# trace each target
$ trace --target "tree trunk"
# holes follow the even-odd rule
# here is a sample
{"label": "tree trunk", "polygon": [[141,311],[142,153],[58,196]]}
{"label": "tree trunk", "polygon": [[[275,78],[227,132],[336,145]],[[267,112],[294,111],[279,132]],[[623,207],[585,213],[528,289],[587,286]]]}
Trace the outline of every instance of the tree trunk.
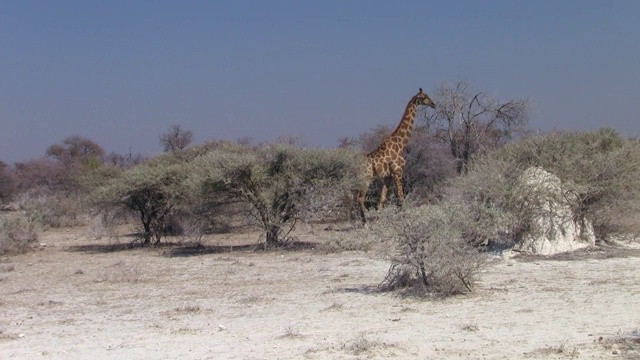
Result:
{"label": "tree trunk", "polygon": [[423,284],[428,287],[429,285],[428,277],[424,264],[421,264],[420,267],[419,271]]}
{"label": "tree trunk", "polygon": [[266,233],[266,247],[277,246],[279,242],[279,239],[280,227],[276,225],[270,225]]}
{"label": "tree trunk", "polygon": [[151,221],[149,220],[143,220],[144,234],[144,244],[147,245],[149,244],[152,236],[151,235]]}
{"label": "tree trunk", "polygon": [[464,131],[463,145],[461,161],[461,166],[459,169],[459,174],[466,174],[468,170],[468,167],[471,154],[471,133],[473,130],[471,124],[469,122],[465,122]]}
{"label": "tree trunk", "polygon": [[147,245],[148,244],[150,243],[151,237],[151,220],[147,215],[146,217],[146,213],[142,207],[140,206],[138,210],[140,214],[140,218],[143,225],[144,232],[143,237],[143,244]]}

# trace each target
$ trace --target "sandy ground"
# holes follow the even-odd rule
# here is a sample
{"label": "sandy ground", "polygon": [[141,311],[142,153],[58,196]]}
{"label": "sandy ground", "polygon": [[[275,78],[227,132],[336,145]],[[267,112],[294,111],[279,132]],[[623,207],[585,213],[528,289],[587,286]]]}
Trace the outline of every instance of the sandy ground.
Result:
{"label": "sandy ground", "polygon": [[[389,265],[362,252],[324,253],[313,249],[267,252],[210,247],[209,251],[193,252],[172,248],[111,250],[106,240],[88,240],[83,229],[47,231],[40,237],[45,249],[27,254],[0,259],[0,359],[325,359],[568,359],[640,359],[640,256],[621,256],[567,261],[502,259],[486,270],[481,284],[474,294],[436,301],[405,298],[375,291]],[[236,240],[255,240],[255,235],[235,234]]]}

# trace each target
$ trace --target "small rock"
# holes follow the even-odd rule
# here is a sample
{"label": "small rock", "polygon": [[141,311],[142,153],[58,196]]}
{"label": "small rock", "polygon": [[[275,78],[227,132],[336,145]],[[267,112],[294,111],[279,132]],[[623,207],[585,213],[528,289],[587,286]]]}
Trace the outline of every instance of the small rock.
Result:
{"label": "small rock", "polygon": [[218,325],[218,329],[221,331],[222,331],[226,330],[226,326],[222,325],[224,324],[219,324],[221,325]]}
{"label": "small rock", "polygon": [[22,338],[26,336],[26,334],[22,333],[17,336],[20,338]]}

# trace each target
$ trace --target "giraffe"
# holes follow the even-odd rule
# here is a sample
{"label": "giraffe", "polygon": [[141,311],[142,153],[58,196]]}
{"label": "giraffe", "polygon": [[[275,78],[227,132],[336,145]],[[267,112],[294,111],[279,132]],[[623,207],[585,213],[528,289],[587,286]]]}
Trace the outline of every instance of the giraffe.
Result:
{"label": "giraffe", "polygon": [[381,144],[366,156],[366,176],[367,180],[365,186],[355,191],[354,196],[358,205],[360,214],[363,224],[366,224],[364,199],[370,183],[376,178],[382,178],[383,184],[377,209],[381,209],[386,201],[387,192],[392,183],[395,185],[398,202],[398,206],[402,208],[404,197],[402,183],[402,178],[405,161],[402,155],[405,148],[413,131],[414,119],[419,105],[424,105],[435,109],[435,104],[424,91],[420,88],[418,93],[410,99],[399,124],[395,130],[388,136],[384,138]]}

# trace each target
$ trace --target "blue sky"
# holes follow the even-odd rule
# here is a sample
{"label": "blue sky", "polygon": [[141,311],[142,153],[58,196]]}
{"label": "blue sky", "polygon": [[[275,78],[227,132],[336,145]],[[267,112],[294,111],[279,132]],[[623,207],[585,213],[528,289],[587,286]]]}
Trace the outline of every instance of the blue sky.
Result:
{"label": "blue sky", "polygon": [[529,125],[535,129],[593,129],[609,125],[630,136],[640,136],[640,121],[636,107],[640,102],[640,1],[539,0],[471,1],[286,1],[282,0],[191,1],[3,0],[0,5],[0,160],[11,163],[43,156],[46,147],[76,133],[92,139],[108,151],[160,153],[159,136],[174,122],[194,132],[197,143],[209,139],[250,137],[259,142],[285,135],[300,136],[310,146],[335,146],[339,137],[358,135],[379,124],[396,124],[408,100],[421,87],[432,93],[442,82],[466,80],[477,90],[487,91],[500,99],[530,98],[536,106]]}

